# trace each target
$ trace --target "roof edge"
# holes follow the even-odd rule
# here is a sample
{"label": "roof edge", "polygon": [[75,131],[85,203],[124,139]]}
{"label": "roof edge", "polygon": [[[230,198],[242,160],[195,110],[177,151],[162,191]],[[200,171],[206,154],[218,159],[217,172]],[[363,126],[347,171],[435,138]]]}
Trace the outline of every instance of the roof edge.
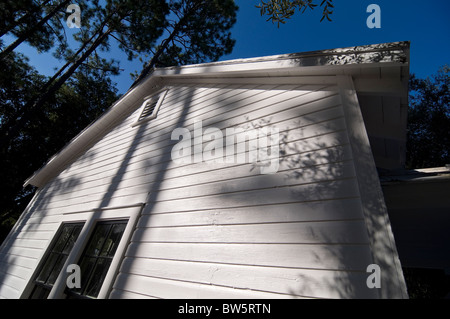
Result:
{"label": "roof edge", "polygon": [[410,41],[402,41],[398,42],[385,43],[324,50],[276,55],[252,58],[238,59],[190,65],[159,68],[154,69],[153,75],[164,76],[178,76],[200,74],[204,76],[224,72],[230,73],[243,72],[259,69],[267,71],[272,68],[287,68],[300,67],[298,68],[325,66],[340,66],[345,65],[352,66],[364,64],[375,64],[380,67],[380,63],[397,63],[404,64],[409,62],[409,57]]}

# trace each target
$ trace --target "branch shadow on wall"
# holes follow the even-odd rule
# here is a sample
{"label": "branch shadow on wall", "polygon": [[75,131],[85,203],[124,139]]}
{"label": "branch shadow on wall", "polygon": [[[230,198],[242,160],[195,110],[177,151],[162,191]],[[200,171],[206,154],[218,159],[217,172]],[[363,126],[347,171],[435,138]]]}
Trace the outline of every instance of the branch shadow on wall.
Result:
{"label": "branch shadow on wall", "polygon": [[[294,284],[289,286],[285,293],[293,297],[320,298],[375,298],[378,292],[368,289],[366,282],[367,277],[366,268],[372,261],[364,228],[364,220],[360,208],[350,145],[345,131],[341,130],[336,131],[336,120],[320,123],[320,131],[305,133],[305,127],[315,122],[304,115],[295,124],[280,131],[280,170],[275,174],[284,176],[282,184],[278,183],[277,187],[288,187],[294,202],[299,202],[298,220],[299,234],[309,233],[309,241],[305,243],[305,238],[298,237],[298,243],[310,247],[310,259],[310,263],[300,268]],[[325,212],[315,211],[318,201],[335,202],[336,207],[352,203],[347,209],[354,209],[350,212],[341,207]],[[251,123],[253,129],[277,124],[266,118]],[[276,175],[265,178],[273,179]],[[309,209],[302,209],[309,205]],[[296,254],[294,247],[292,253]]]}

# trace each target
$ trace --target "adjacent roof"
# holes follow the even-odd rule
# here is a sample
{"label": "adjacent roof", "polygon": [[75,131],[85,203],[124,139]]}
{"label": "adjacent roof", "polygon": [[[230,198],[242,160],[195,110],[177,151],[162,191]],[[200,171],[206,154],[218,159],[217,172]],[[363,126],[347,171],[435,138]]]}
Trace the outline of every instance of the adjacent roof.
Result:
{"label": "adjacent roof", "polygon": [[[372,108],[388,106],[392,114],[398,114],[399,119],[395,118],[393,125],[381,118],[381,124],[376,122],[366,124],[377,164],[385,168],[401,166],[406,134],[407,89],[409,73],[409,42],[390,43],[317,51],[279,55],[256,58],[234,60],[177,67],[157,68],[142,81],[126,93],[97,120],[81,132],[39,170],[26,180],[24,186],[29,185],[41,187],[101,138],[119,122],[141,105],[144,97],[161,86],[172,81],[186,81],[190,79],[204,79],[210,81],[222,81],[228,78],[250,78],[267,79],[275,77],[311,77],[342,75],[352,75],[361,106],[366,105],[369,113]],[[376,101],[366,96],[377,97]]]}
{"label": "adjacent roof", "polygon": [[383,185],[399,184],[404,183],[418,183],[437,182],[446,181],[450,180],[450,165],[446,165],[445,167],[439,167],[429,168],[410,170],[397,170],[386,172],[380,172],[380,180]]}

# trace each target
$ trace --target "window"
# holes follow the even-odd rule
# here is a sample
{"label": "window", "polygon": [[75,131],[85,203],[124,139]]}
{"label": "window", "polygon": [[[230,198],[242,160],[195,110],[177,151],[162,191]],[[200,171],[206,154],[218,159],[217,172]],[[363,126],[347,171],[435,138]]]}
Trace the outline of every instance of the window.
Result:
{"label": "window", "polygon": [[80,259],[78,264],[81,270],[81,288],[66,289],[66,294],[68,298],[97,298],[113,258],[123,234],[127,224],[127,220],[120,220],[118,221],[98,222],[92,234]]}
{"label": "window", "polygon": [[142,110],[136,122],[136,123],[132,125],[135,126],[153,119],[156,118],[158,112],[168,91],[169,90],[165,90],[146,98],[141,107],[143,109]]}
{"label": "window", "polygon": [[48,296],[57,278],[81,231],[83,227],[84,223],[75,223],[73,224],[64,224],[59,232],[44,261],[34,281],[34,287],[30,296],[28,297],[31,299],[46,299]]}
{"label": "window", "polygon": [[[22,293],[21,298],[44,299],[78,298],[93,299],[104,299],[108,297],[121,263],[122,258],[144,205],[143,203],[136,203],[123,206],[99,208],[91,211],[68,213],[61,216],[61,225],[54,238],[49,245],[33,275]],[[74,268],[65,269],[68,265],[78,265]],[[69,289],[75,283],[77,288]],[[72,284],[68,284],[69,275]]]}

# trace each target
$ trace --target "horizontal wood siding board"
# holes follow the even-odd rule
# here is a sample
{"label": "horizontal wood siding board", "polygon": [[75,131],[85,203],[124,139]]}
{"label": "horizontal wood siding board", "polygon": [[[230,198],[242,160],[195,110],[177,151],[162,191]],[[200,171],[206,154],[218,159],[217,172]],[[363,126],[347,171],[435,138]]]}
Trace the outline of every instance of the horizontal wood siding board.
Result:
{"label": "horizontal wood siding board", "polygon": [[[304,119],[300,116],[296,116],[293,114],[288,114],[282,122],[273,122],[272,125],[279,129],[281,137],[285,139],[287,143],[304,140],[338,131],[343,129],[342,124],[342,113],[339,107],[334,107],[323,111],[315,116],[309,115]],[[170,154],[172,147],[179,141],[172,141],[170,137],[172,132],[170,131],[158,141],[156,143],[152,140],[150,144],[136,151],[132,159],[129,159],[130,165],[135,165],[145,160],[161,157],[165,154]],[[115,156],[111,161],[108,159],[103,167],[98,163],[91,166],[87,176],[97,175],[111,170],[117,167],[122,160],[127,160],[127,158]],[[193,133],[193,127],[186,128]],[[226,137],[226,131],[222,134]],[[196,141],[192,140],[194,146]],[[207,140],[202,143],[206,144]],[[59,186],[55,185],[55,189]],[[302,124],[299,123],[303,120]]]}
{"label": "horizontal wood siding board", "polygon": [[5,265],[4,269],[6,269],[6,265],[15,266],[19,267],[18,268],[19,274],[23,269],[23,273],[28,275],[28,270],[32,269],[36,266],[37,258],[32,257],[25,255],[20,255],[4,254],[3,253],[1,261],[2,260],[0,264],[1,264]]}
{"label": "horizontal wood siding board", "polygon": [[20,239],[15,240],[13,244],[5,245],[5,249],[7,249],[12,246],[16,247],[29,248],[36,248],[40,249],[43,247],[45,247],[48,242],[47,240],[38,240],[22,239],[18,238]]}
{"label": "horizontal wood siding board", "polygon": [[177,280],[187,282],[241,289],[265,291],[303,297],[326,298],[373,298],[375,293],[366,286],[367,272],[356,272],[303,269],[268,267],[222,264],[204,263],[185,261],[146,259],[135,259],[127,258],[122,265],[121,273],[161,279]]}
{"label": "horizontal wood siding board", "polygon": [[[139,109],[142,104],[136,104],[134,107],[135,109],[133,114],[129,116],[120,123],[111,131],[104,136],[101,140],[96,143],[99,144],[107,144],[113,141],[117,141],[117,139],[126,136],[130,136],[133,134],[133,130],[130,130],[130,126],[136,121],[136,118],[139,113]],[[207,89],[199,88],[194,88],[187,86],[177,88],[176,90],[171,90],[169,91],[165,100],[170,100],[171,93],[182,93],[186,89],[190,90],[190,95],[194,94],[198,94]],[[91,150],[88,150],[87,153],[91,152]],[[224,85],[220,87],[227,87]],[[144,99],[141,100],[144,102]]]}
{"label": "horizontal wood siding board", "polygon": [[141,215],[137,228],[194,226],[256,224],[283,222],[285,223],[296,222],[306,222],[341,220],[353,220],[362,218],[362,213],[360,203],[358,199],[348,199],[346,200],[337,200],[322,202],[284,204],[257,206],[241,208],[220,208],[215,210],[211,210],[187,212],[164,213],[160,214],[154,213]]}
{"label": "horizontal wood siding board", "polygon": [[[20,257],[17,257],[12,260],[10,258],[9,262],[1,262],[0,265],[0,280],[1,282],[3,277],[4,278],[10,276],[16,277],[22,280],[28,280],[29,277],[33,269],[22,266],[21,259]],[[37,265],[36,264],[35,262],[33,266]]]}
{"label": "horizontal wood siding board", "polygon": [[126,257],[199,262],[207,262],[211,263],[286,268],[331,270],[364,271],[370,263],[372,259],[369,245],[363,245],[297,244],[271,244],[249,243],[154,243],[132,241],[126,253]]}
{"label": "horizontal wood siding board", "polygon": [[298,222],[282,223],[229,225],[198,226],[178,227],[140,228],[135,231],[134,241],[138,239],[142,242],[151,242],[196,243],[200,242],[213,243],[228,243],[232,242],[237,243],[282,243],[329,244],[367,244],[368,240],[363,221],[350,221],[346,220],[344,221],[297,223]]}
{"label": "horizontal wood siding board", "polygon": [[286,298],[286,294],[278,294],[267,292],[218,286],[173,280],[138,276],[130,274],[119,274],[114,287],[120,287],[120,289],[132,290],[137,293],[153,296],[158,298],[171,299],[282,299]]}
{"label": "horizontal wood siding board", "polygon": [[347,180],[326,182],[296,186],[274,188],[248,191],[244,192],[231,193],[224,195],[218,195],[190,198],[175,200],[156,202],[151,206],[151,212],[157,212],[190,211],[231,207],[243,207],[274,204],[279,204],[301,202],[308,202],[337,199],[342,198],[350,198],[357,197],[359,193],[354,180],[349,179]]}
{"label": "horizontal wood siding board", "polygon": [[38,229],[40,230],[32,230],[22,231],[19,233],[18,233],[16,238],[21,239],[40,239],[47,240],[52,237],[53,233],[53,231],[48,231],[42,230]]}
{"label": "horizontal wood siding board", "polygon": [[157,194],[156,201],[163,201],[202,196],[217,195],[252,190],[293,186],[316,183],[333,180],[337,180],[354,177],[354,170],[351,162],[346,162],[341,164],[334,164],[332,168],[315,167],[310,170],[306,169],[302,171],[287,171],[283,173],[271,175],[261,175],[208,183],[194,186],[178,187],[172,189],[162,190]]}
{"label": "horizontal wood siding board", "polygon": [[109,299],[134,299],[132,300],[139,299],[162,299],[146,294],[141,294],[134,292],[126,291],[122,289],[113,289],[110,294],[108,298]]}
{"label": "horizontal wood siding board", "polygon": [[8,274],[0,273],[0,295],[2,290],[4,286],[12,288],[15,294],[16,293],[22,288],[25,286],[26,282],[25,280],[14,275],[10,274]]}
{"label": "horizontal wood siding board", "polygon": [[[268,86],[249,87],[245,88],[229,86],[222,89],[218,88],[208,90],[196,89],[194,88],[186,98],[190,101],[187,105],[185,99],[175,103],[163,103],[160,115],[153,121],[152,127],[159,131],[163,127],[178,119],[180,109],[188,107],[190,111],[187,115],[186,119],[196,118],[206,114],[215,116],[219,116],[228,112],[236,111],[246,105],[253,105],[266,99],[271,99],[267,105],[271,105],[278,96],[278,101],[288,100],[293,97],[297,97],[311,93],[327,87],[325,86],[280,86],[272,85]],[[121,138],[131,135],[133,132],[128,132]],[[328,87],[335,92],[336,87],[332,86]],[[297,94],[291,94],[294,89]],[[135,115],[137,116],[139,110],[136,110]],[[213,114],[208,112],[214,111]]]}
{"label": "horizontal wood siding board", "polygon": [[14,246],[9,246],[9,249],[5,252],[0,252],[1,260],[5,260],[5,258],[9,258],[6,256],[13,256],[12,258],[14,258],[14,256],[23,256],[30,258],[38,258],[40,255],[40,249],[36,249],[27,247],[19,247],[12,245]]}
{"label": "horizontal wood siding board", "polygon": [[0,281],[1,282],[0,287],[0,299],[18,299],[20,295],[20,289],[22,286],[22,285],[15,287],[10,286],[7,284]]}

